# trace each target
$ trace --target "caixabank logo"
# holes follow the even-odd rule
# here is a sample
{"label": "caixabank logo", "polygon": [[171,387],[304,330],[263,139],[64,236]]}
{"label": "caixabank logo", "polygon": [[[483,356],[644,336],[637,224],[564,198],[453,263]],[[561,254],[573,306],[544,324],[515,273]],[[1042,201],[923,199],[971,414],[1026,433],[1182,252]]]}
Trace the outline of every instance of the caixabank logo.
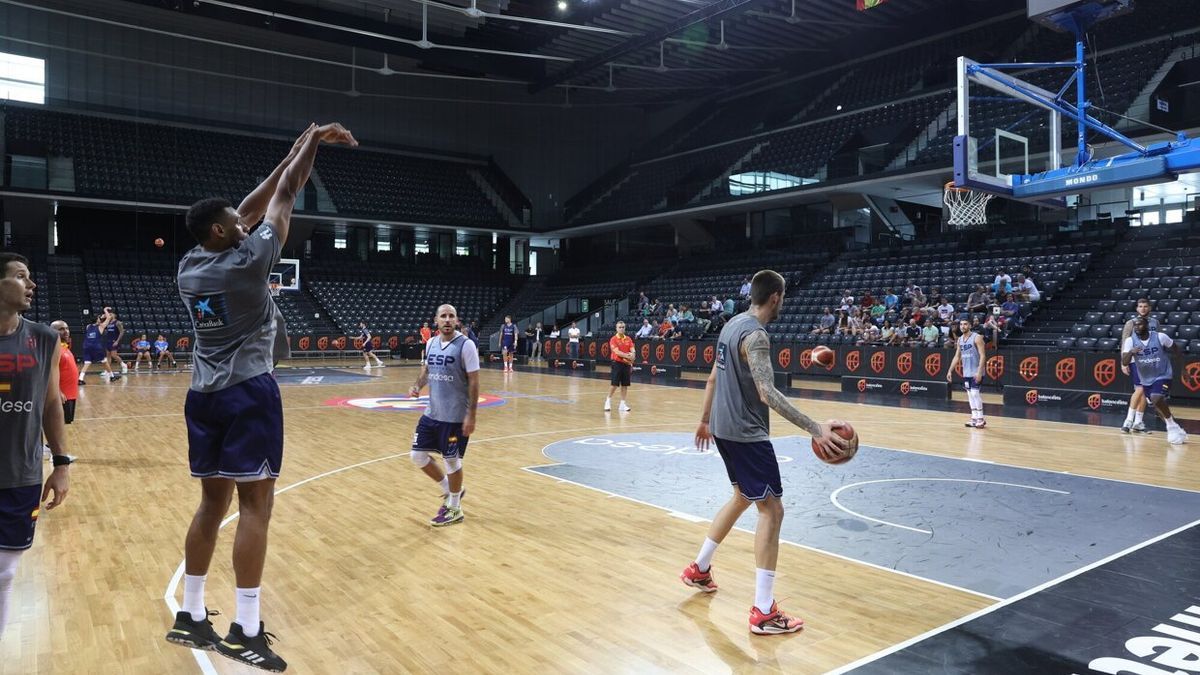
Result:
{"label": "caixabank logo", "polygon": [[[415,398],[405,395],[390,395],[381,397],[340,397],[325,400],[322,405],[333,407],[352,408],[376,412],[423,412],[427,410],[429,401],[428,396],[423,396]],[[488,394],[480,394],[477,406],[481,408],[503,405],[506,400],[500,397]]]}

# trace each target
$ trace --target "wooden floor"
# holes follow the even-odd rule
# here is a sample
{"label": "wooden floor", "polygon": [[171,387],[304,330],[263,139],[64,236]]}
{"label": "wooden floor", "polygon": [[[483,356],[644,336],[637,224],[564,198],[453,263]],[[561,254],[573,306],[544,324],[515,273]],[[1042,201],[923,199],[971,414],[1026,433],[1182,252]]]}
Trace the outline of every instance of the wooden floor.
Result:
{"label": "wooden floor", "polygon": [[[707,525],[671,517],[668,512],[520,470],[546,461],[540,450],[550,442],[586,434],[643,430],[692,432],[699,413],[702,390],[636,384],[631,391],[632,414],[601,413],[607,382],[529,372],[483,372],[482,392],[507,391],[576,401],[570,406],[520,397],[481,411],[466,463],[466,523],[437,531],[426,524],[439,504],[436,488],[410,464],[407,454],[416,415],[325,406],[330,397],[369,397],[406,392],[416,370],[403,366],[376,371],[377,378],[357,385],[285,386],[287,450],[276,503],[264,589],[263,617],[296,673],[499,672],[820,672],[842,665],[991,604],[986,598],[793,546],[781,550],[776,595],[808,623],[799,635],[774,638],[751,637],[745,626],[754,580],[752,536],[735,530],[719,552],[721,591],[710,596],[692,592],[676,579],[703,539]],[[201,663],[190,652],[162,640],[172,618],[163,596],[181,563],[184,533],[197,501],[197,483],[188,477],[182,408],[188,375],[133,376],[111,386],[94,379],[83,390],[69,435],[72,453],[79,455],[68,503],[40,519],[35,546],[23,558],[15,584],[10,625],[0,646],[0,672],[11,673],[248,673],[215,655]],[[1200,466],[1189,449],[1168,449],[1161,436],[1130,438],[1111,429],[997,417],[985,433],[963,429],[961,414],[806,401],[799,403],[813,417],[850,419],[865,442],[954,457],[966,457],[1200,490]],[[223,530],[208,584],[208,601],[223,632],[235,609],[229,557],[236,520]],[[794,433],[782,419],[772,422],[778,436]]]}

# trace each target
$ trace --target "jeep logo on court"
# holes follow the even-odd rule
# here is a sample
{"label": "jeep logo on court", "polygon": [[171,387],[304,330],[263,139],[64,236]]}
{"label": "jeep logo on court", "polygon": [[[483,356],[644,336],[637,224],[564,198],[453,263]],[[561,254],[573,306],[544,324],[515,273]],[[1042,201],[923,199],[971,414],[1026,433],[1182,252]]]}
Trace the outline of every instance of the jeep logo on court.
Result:
{"label": "jeep logo on court", "polygon": [[655,357],[657,361],[662,362],[665,358],[666,350],[664,344],[658,344],[655,348]]}
{"label": "jeep logo on court", "polygon": [[987,360],[985,370],[988,376],[994,380],[1000,380],[1003,376],[1005,365],[1005,360],[1003,355],[997,355],[991,357]]}
{"label": "jeep logo on court", "polygon": [[800,367],[807,371],[813,365],[812,354],[812,349],[806,349],[800,354],[799,361]]}
{"label": "jeep logo on court", "polygon": [[1094,378],[1098,384],[1105,387],[1109,386],[1115,380],[1116,372],[1116,364],[1115,359],[1105,359],[1096,363],[1093,370]]}
{"label": "jeep logo on court", "polygon": [[846,354],[845,361],[846,368],[851,372],[855,372],[861,364],[861,354],[857,349]]}
{"label": "jeep logo on court", "polygon": [[867,379],[860,379],[857,383],[857,389],[861,392],[865,392],[867,388]]}
{"label": "jeep logo on court", "polygon": [[1094,410],[1098,410],[1101,406],[1102,400],[1100,394],[1090,394],[1087,400],[1088,407]]}
{"label": "jeep logo on court", "polygon": [[689,363],[694,363],[697,355],[697,348],[694,344],[687,347],[686,358]]}
{"label": "jeep logo on court", "polygon": [[897,368],[901,374],[906,375],[912,370],[912,352],[904,352],[897,357]]}
{"label": "jeep logo on court", "polygon": [[880,351],[872,354],[870,361],[871,369],[877,374],[882,373],[886,366],[886,352]]}
{"label": "jeep logo on court", "polygon": [[649,359],[650,347],[648,343],[642,345],[640,352],[643,361],[647,361]]}
{"label": "jeep logo on court", "polygon": [[1076,374],[1077,362],[1075,357],[1068,357],[1059,360],[1055,367],[1055,375],[1059,382],[1065,385],[1073,381]]}
{"label": "jeep logo on court", "polygon": [[1032,382],[1039,375],[1039,361],[1037,356],[1030,356],[1021,361],[1018,368],[1019,375],[1028,382]]}
{"label": "jeep logo on court", "polygon": [[1181,383],[1190,391],[1195,392],[1200,391],[1200,361],[1186,364],[1181,375]]}
{"label": "jeep logo on court", "polygon": [[942,357],[941,353],[934,353],[927,356],[924,362],[924,367],[927,374],[931,377],[937,376],[941,369],[942,365]]}
{"label": "jeep logo on court", "polygon": [[792,358],[792,352],[790,348],[785,348],[780,350],[777,356],[777,362],[780,366],[782,368],[786,370],[790,365]]}
{"label": "jeep logo on court", "polygon": [[713,346],[709,345],[710,346],[706,346],[703,352],[703,359],[706,364],[711,364],[715,357],[715,350]]}
{"label": "jeep logo on court", "polygon": [[670,358],[672,363],[679,364],[681,349],[679,345],[673,345],[670,352]]}
{"label": "jeep logo on court", "polygon": [[908,395],[911,390],[911,386],[909,381],[903,381],[900,385],[899,391],[903,395]]}
{"label": "jeep logo on court", "polygon": [[323,336],[317,339],[317,347],[319,350],[323,350],[327,349],[329,345],[329,341],[328,337]]}
{"label": "jeep logo on court", "polygon": [[1032,389],[1027,391],[1025,395],[1025,399],[1028,405],[1035,405],[1038,401],[1038,393],[1036,389]]}

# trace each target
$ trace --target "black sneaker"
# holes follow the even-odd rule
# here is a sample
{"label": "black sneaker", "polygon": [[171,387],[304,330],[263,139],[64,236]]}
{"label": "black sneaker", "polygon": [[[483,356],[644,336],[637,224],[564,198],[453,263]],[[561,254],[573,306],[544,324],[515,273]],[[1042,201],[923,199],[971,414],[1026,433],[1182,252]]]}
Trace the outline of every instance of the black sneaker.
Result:
{"label": "black sneaker", "polygon": [[231,624],[228,636],[216,643],[215,650],[222,655],[239,662],[261,669],[273,672],[282,672],[286,670],[287,663],[270,649],[270,645],[274,643],[275,636],[264,631],[264,623],[260,622],[258,635],[249,638],[244,635],[242,626],[235,622]]}
{"label": "black sneaker", "polygon": [[[165,637],[168,642],[195,649],[208,650],[214,650],[216,643],[220,641],[220,635],[214,630],[212,622],[208,618],[198,621],[193,620],[189,612],[181,611],[176,614],[175,623]],[[216,615],[220,612],[212,611],[207,611],[208,616]]]}

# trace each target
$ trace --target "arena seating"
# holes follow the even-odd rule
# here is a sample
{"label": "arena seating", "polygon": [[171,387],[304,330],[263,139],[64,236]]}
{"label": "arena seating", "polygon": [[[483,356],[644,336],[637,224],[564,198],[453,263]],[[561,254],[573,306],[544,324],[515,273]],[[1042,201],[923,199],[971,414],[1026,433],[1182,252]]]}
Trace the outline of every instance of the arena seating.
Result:
{"label": "arena seating", "polygon": [[[67,157],[73,161],[74,191],[77,195],[163,204],[186,205],[204,197],[223,196],[234,201],[249,192],[272,171],[291,146],[291,142],[257,135],[230,133],[42,109],[6,103],[0,107],[4,120],[5,143],[8,153],[46,157]],[[528,202],[494,166],[482,162],[440,160],[399,153],[330,147],[319,153],[314,172],[327,190],[339,214],[412,222],[503,228],[511,225],[472,177],[474,171],[517,215]],[[311,186],[309,198],[300,200],[298,210],[316,211],[319,202]]]}
{"label": "arena seating", "polygon": [[191,333],[191,320],[180,298],[175,278],[177,261],[170,255],[141,254],[129,251],[90,250],[85,252],[84,259],[88,288],[94,311],[107,306],[113,307],[124,326],[128,338],[132,332],[179,334]]}

